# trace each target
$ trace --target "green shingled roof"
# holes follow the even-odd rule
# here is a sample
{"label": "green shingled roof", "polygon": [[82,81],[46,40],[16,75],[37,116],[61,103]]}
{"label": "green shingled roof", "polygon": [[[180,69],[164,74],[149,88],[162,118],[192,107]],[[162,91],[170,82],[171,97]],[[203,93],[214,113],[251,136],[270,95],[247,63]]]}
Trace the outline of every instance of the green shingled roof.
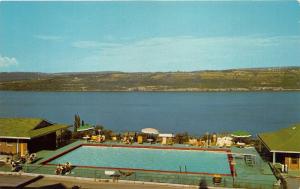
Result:
{"label": "green shingled roof", "polygon": [[[42,119],[32,118],[0,118],[0,138],[32,138],[48,134],[56,131],[60,129],[64,129],[68,127],[67,125],[59,124],[54,124],[50,123],[47,121]],[[49,126],[38,128],[37,127],[42,121],[46,121],[49,125]]]}
{"label": "green shingled roof", "polygon": [[77,129],[78,132],[83,131],[91,130],[95,128],[93,126],[89,124],[84,124],[86,125],[82,125],[78,128]]}
{"label": "green shingled roof", "polygon": [[296,152],[300,153],[300,124],[299,124],[286,128],[284,128],[274,132],[270,132],[259,134],[258,136],[271,152],[277,151],[282,152]]}

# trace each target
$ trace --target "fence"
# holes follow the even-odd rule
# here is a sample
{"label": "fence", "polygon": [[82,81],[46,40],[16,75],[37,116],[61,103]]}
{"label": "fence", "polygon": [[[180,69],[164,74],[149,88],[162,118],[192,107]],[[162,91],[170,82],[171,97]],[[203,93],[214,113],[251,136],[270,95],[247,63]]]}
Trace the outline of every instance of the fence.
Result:
{"label": "fence", "polygon": [[[68,176],[80,177],[91,178],[96,180],[101,179],[107,180],[111,179],[122,180],[134,181],[151,182],[164,183],[179,184],[199,186],[200,189],[204,186],[216,186],[213,182],[212,176],[202,175],[178,174],[155,173],[153,172],[143,172],[139,171],[135,172],[129,172],[117,171],[119,177],[112,177],[105,174],[105,170],[88,168],[75,167]],[[270,189],[279,188],[278,186],[274,186],[274,184],[264,180],[249,180],[238,178],[227,177],[223,177],[221,183],[217,185],[217,186],[231,188],[236,188],[241,187],[245,188],[266,189]],[[23,171],[28,173],[47,174],[55,175],[55,166],[47,165],[36,165],[28,164],[23,166]]]}

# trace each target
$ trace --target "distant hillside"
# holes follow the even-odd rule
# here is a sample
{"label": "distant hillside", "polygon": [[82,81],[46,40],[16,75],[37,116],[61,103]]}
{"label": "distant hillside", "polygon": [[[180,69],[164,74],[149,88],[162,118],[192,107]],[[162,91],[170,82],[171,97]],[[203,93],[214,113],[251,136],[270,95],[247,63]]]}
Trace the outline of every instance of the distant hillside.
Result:
{"label": "distant hillside", "polygon": [[0,71],[0,82],[13,81],[28,80],[32,80],[41,78],[45,78],[50,76],[50,74],[41,73],[33,72],[3,72],[1,73]]}
{"label": "distant hillside", "polygon": [[253,69],[240,69],[234,70],[212,71],[182,72],[168,72],[146,73],[133,73],[111,72],[76,73],[58,73],[54,74],[34,73],[0,73],[0,90],[15,90],[38,91],[253,91],[270,90],[274,91],[289,90],[300,90],[300,68],[296,67],[288,68],[275,68]]}

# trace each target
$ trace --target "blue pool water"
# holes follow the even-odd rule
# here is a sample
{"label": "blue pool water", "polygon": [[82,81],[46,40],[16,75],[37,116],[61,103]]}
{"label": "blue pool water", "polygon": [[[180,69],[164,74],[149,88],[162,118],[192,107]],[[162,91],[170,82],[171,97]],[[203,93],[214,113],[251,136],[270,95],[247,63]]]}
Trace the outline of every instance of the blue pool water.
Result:
{"label": "blue pool water", "polygon": [[108,167],[115,168],[143,169],[148,170],[173,171],[180,172],[180,169],[185,172],[185,166],[187,172],[219,174],[230,174],[230,169],[226,153],[192,150],[159,149],[136,148],[118,147],[104,147],[86,146],[82,146],[74,150],[49,162],[51,164],[63,164],[70,161],[72,165],[83,166]]}

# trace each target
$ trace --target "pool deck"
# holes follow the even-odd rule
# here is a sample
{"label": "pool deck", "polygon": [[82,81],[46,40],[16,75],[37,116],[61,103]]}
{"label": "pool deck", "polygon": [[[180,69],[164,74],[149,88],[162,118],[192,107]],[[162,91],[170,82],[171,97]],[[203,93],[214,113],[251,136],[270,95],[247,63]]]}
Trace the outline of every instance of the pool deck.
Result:
{"label": "pool deck", "polygon": [[[223,148],[209,147],[208,151],[221,150],[225,150],[234,154],[251,154],[255,159],[255,164],[252,166],[247,165],[244,159],[236,157],[234,158],[235,170],[236,175],[234,177],[230,176],[223,176],[223,187],[228,187],[261,188],[269,189],[274,188],[274,184],[277,180],[273,174],[267,162],[263,161],[257,152],[254,148],[239,148],[235,147],[227,148]],[[212,185],[212,179],[211,175],[194,175],[186,173],[181,174],[169,173],[163,173],[139,171],[135,171],[133,175],[119,178],[121,179],[134,181],[137,180],[148,182],[170,183],[181,184],[198,185],[202,179],[206,179],[208,184]],[[37,153],[39,159],[26,170],[24,171],[29,172],[43,174],[54,174],[55,166],[51,165],[43,165],[41,163],[68,150],[84,144],[90,144],[83,140],[78,140],[68,145],[53,151],[41,151]],[[94,178],[112,179],[103,173],[107,169],[102,170],[91,168],[85,168],[75,167],[72,171],[70,176]],[[190,149],[200,150],[200,148],[195,146],[175,144],[175,145],[147,144],[130,144],[128,145],[120,143],[110,142],[106,142],[105,145],[124,145],[128,146],[153,147],[151,148],[164,147]],[[1,171],[5,167],[0,167]]]}
{"label": "pool deck", "polygon": [[153,170],[133,168],[120,168],[110,167],[88,166],[78,165],[75,167],[102,169],[118,170],[133,171],[153,172],[166,173],[182,174],[201,175],[208,175],[212,176],[217,174],[221,176],[231,176],[234,172],[234,165],[231,163],[233,159],[232,156],[231,151],[230,149],[210,148],[197,148],[186,146],[172,146],[144,145],[138,145],[134,144],[130,145],[122,144],[111,144],[97,143],[99,144],[93,143],[83,143],[81,144],[76,145],[78,146],[71,147],[63,152],[53,156],[46,160],[42,162],[41,163],[41,164],[46,165],[56,165],[57,167],[57,164],[52,164],[51,161],[64,155],[80,147],[84,146],[105,147],[117,147],[126,148],[149,149],[170,150],[180,150],[195,151],[216,152],[223,153],[227,155],[229,167],[229,174],[227,173],[223,173],[195,172],[182,171],[158,170]]}
{"label": "pool deck", "polygon": [[256,183],[261,183],[259,184],[264,185],[267,183],[276,183],[277,180],[272,171],[268,163],[263,160],[255,149],[256,148],[241,148],[233,147],[231,148],[233,153],[244,154],[252,154],[255,159],[255,163],[252,167],[246,164],[244,159],[242,158],[235,158],[236,164],[235,166],[238,177],[236,178],[237,182],[241,181],[242,182],[246,180],[252,181]]}
{"label": "pool deck", "polygon": [[17,175],[11,176],[13,175],[8,175],[0,174],[0,188],[22,188],[27,185],[36,181],[42,177],[36,176],[29,176]]}

